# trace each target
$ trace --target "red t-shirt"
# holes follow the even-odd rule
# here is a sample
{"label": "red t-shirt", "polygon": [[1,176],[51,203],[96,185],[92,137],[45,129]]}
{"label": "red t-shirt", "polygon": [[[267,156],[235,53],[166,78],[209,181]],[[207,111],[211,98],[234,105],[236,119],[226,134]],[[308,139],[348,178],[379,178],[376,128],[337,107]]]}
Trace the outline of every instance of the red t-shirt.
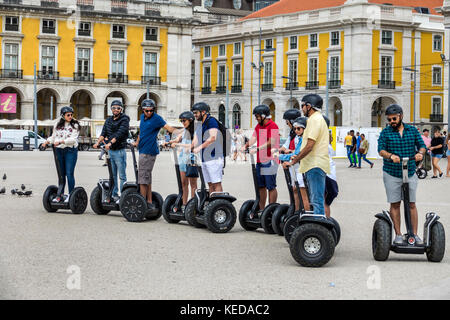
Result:
{"label": "red t-shirt", "polygon": [[267,123],[263,127],[259,124],[256,126],[253,135],[257,140],[257,148],[265,144],[273,137],[275,140],[275,145],[272,144],[270,148],[264,149],[257,152],[257,163],[264,163],[274,159],[272,158],[271,148],[279,148],[279,143],[280,139],[279,134],[279,129],[276,123],[269,119]]}

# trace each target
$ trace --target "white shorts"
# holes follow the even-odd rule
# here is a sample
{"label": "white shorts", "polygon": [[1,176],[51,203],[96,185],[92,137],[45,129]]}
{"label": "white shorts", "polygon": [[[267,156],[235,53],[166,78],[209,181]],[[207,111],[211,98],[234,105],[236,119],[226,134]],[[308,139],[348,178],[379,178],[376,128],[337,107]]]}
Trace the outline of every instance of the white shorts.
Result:
{"label": "white shorts", "polygon": [[[293,166],[293,170],[290,171],[291,175],[292,186],[295,187],[295,180],[296,178],[298,182],[300,187],[302,188],[306,187],[305,186],[303,179],[303,175],[298,171],[299,169],[299,165],[298,163]],[[294,174],[295,172],[295,176],[294,178]]]}
{"label": "white shorts", "polygon": [[218,183],[222,181],[223,168],[224,162],[223,158],[218,158],[220,159],[211,160],[206,162],[202,162],[202,170],[205,182],[208,183]]}

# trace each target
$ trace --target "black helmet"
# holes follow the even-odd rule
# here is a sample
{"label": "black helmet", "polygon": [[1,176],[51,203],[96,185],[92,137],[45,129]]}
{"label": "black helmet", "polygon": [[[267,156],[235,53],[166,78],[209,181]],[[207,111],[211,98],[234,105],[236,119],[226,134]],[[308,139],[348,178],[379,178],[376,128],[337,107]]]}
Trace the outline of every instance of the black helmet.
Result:
{"label": "black helmet", "polygon": [[179,118],[180,120],[185,119],[193,121],[195,118],[194,119],[194,114],[190,111],[184,111],[186,112],[182,112],[179,116]]}
{"label": "black helmet", "polygon": [[306,104],[310,104],[315,110],[321,110],[323,105],[323,100],[319,95],[315,94],[308,94],[303,97],[301,102]]}
{"label": "black helmet", "polygon": [[399,114],[403,114],[403,110],[402,109],[399,105],[395,104],[392,104],[388,106],[385,112],[386,117],[388,115]]}
{"label": "black helmet", "polygon": [[191,110],[194,111],[204,111],[208,113],[210,112],[210,108],[208,104],[204,102],[199,102],[194,104]]}
{"label": "black helmet", "polygon": [[119,100],[113,100],[111,104],[111,107],[115,105],[120,106],[122,109],[123,107],[123,105],[121,101]]}
{"label": "black helmet", "polygon": [[296,118],[301,117],[301,113],[300,110],[293,108],[292,109],[288,109],[288,110],[284,112],[283,117],[284,120],[287,120],[292,124]]}
{"label": "black helmet", "polygon": [[141,103],[141,108],[156,108],[156,104],[154,100],[150,99],[144,99]]}
{"label": "black helmet", "polygon": [[67,113],[69,112],[73,113],[74,111],[75,110],[71,107],[69,106],[66,106],[62,107],[60,111],[60,115],[63,116]]}
{"label": "black helmet", "polygon": [[293,125],[295,127],[299,127],[306,128],[307,120],[307,118],[305,117],[298,117],[294,120]]}
{"label": "black helmet", "polygon": [[270,110],[269,106],[262,104],[264,105],[259,105],[255,107],[253,111],[253,115],[259,115],[263,117],[264,118],[269,118],[269,120],[271,116],[270,114]]}
{"label": "black helmet", "polygon": [[323,117],[327,125],[328,128],[330,125],[330,120],[327,116],[323,115]]}

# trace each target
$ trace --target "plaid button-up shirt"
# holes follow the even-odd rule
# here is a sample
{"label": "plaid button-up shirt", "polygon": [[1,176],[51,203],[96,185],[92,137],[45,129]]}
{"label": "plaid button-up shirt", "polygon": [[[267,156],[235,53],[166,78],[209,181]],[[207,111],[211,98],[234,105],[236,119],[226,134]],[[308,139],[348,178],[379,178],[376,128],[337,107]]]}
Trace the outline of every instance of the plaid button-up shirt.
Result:
{"label": "plaid button-up shirt", "polygon": [[[391,126],[387,126],[381,133],[378,140],[378,152],[384,150],[400,157],[401,158],[412,157],[422,148],[426,148],[426,147],[420,134],[416,128],[410,125],[404,124],[403,136],[400,136],[399,132],[394,130]],[[394,163],[390,160],[384,159],[383,170],[384,171],[394,177],[402,178],[402,167],[401,163]],[[411,160],[408,164],[408,176],[410,177],[415,174],[416,166],[415,161]]]}

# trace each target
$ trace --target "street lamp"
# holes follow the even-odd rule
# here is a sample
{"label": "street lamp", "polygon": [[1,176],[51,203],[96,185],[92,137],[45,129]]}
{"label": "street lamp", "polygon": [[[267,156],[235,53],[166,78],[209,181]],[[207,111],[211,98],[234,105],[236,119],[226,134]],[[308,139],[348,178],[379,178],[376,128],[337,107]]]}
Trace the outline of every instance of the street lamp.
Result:
{"label": "street lamp", "polygon": [[289,80],[290,94],[291,109],[292,107],[293,109],[292,103],[293,105],[293,98],[292,94],[294,79],[290,77],[286,76],[282,76],[283,79],[285,79]]}
{"label": "street lamp", "polygon": [[448,116],[447,123],[447,129],[449,133],[450,131],[450,59],[446,59],[446,57],[444,54],[440,54],[441,59],[444,64],[447,63],[448,65],[449,72],[448,85],[447,93],[448,95],[448,99],[447,104],[448,102],[447,109]]}

